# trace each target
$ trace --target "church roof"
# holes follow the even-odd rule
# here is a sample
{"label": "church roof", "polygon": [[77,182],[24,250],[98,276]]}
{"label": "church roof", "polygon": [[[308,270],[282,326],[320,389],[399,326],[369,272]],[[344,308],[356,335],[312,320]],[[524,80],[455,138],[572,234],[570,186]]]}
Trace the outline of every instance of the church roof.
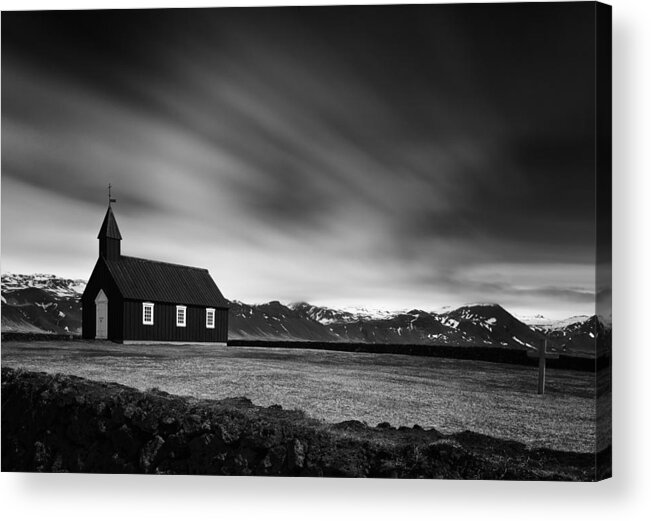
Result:
{"label": "church roof", "polygon": [[97,239],[108,238],[121,240],[122,238],[116,221],[112,209],[110,205],[109,205],[103,222]]}
{"label": "church roof", "polygon": [[126,256],[122,256],[116,260],[104,260],[123,297],[124,298],[144,301],[161,302],[224,308],[228,307],[228,302],[223,296],[207,270],[193,267]]}

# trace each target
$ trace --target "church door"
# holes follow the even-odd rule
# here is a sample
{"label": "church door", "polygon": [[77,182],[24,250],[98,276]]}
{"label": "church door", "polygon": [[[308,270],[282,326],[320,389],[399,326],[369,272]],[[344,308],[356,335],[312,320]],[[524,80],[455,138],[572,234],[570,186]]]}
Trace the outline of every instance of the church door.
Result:
{"label": "church door", "polygon": [[95,300],[96,310],[96,339],[107,339],[108,327],[108,299],[103,290],[100,290]]}

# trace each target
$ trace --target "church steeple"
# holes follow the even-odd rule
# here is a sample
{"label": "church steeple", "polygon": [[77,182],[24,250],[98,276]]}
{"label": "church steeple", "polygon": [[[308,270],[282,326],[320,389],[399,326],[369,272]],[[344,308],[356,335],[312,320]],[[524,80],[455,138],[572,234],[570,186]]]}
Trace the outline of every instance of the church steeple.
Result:
{"label": "church steeple", "polygon": [[99,243],[99,254],[107,260],[119,260],[121,253],[121,242],[122,238],[110,204],[116,200],[111,199],[109,194],[109,205],[103,222],[98,235]]}

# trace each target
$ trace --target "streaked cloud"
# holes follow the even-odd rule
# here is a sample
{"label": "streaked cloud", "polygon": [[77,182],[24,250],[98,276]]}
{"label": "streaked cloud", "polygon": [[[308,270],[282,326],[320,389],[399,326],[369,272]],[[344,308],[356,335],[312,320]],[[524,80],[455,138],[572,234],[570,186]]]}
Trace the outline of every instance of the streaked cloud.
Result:
{"label": "streaked cloud", "polygon": [[418,8],[356,8],[3,14],[2,235],[3,270],[50,271],[77,277],[88,276],[96,255],[95,238],[105,207],[105,186],[111,181],[119,201],[116,208],[126,253],[209,267],[228,297],[245,301],[306,300],[318,303],[430,308],[484,299],[552,314],[587,313],[594,291],[594,195],[590,85],[592,70],[582,60],[590,51],[585,10],[568,7],[561,22],[556,9],[527,15],[513,5],[487,28],[480,8],[434,6]]}

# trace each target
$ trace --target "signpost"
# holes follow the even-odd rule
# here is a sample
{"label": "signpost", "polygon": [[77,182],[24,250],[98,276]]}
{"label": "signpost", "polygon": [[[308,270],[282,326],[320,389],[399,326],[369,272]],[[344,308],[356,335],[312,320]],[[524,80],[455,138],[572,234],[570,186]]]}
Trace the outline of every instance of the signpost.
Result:
{"label": "signpost", "polygon": [[555,359],[559,358],[559,355],[555,353],[551,353],[547,352],[547,338],[545,336],[544,345],[534,352],[528,351],[527,354],[531,357],[538,357],[539,362],[538,367],[538,394],[543,395],[545,390],[546,362],[547,359]]}

